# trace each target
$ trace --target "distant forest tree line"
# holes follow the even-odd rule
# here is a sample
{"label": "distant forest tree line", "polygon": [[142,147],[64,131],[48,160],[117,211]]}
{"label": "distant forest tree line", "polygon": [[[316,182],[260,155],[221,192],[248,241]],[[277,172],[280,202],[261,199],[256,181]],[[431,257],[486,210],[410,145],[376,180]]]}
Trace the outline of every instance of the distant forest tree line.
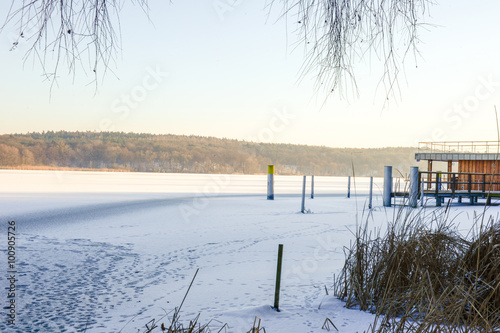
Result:
{"label": "distant forest tree line", "polygon": [[332,148],[320,146],[262,143],[258,143],[210,137],[142,134],[115,132],[82,132],[51,131],[40,133],[0,135],[0,168],[28,168],[33,169],[39,167],[98,169],[111,169],[137,172],[254,174],[265,173],[269,164],[275,164],[277,174],[288,175],[311,174],[329,176],[343,176],[355,174],[357,176],[383,176],[383,165],[391,165],[403,174],[408,172],[410,166],[417,164],[414,158],[415,148],[402,147],[394,148],[361,149],[355,148]]}

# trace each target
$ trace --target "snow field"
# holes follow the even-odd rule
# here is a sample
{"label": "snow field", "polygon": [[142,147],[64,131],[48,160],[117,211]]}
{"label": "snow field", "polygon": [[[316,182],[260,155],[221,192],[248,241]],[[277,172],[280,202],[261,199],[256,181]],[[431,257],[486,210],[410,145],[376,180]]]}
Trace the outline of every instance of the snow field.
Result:
{"label": "snow field", "polygon": [[[5,238],[6,220],[15,219],[18,227],[18,246],[17,318],[15,327],[7,326],[5,304],[0,315],[0,332],[143,332],[146,324],[153,318],[159,319],[180,304],[196,270],[200,269],[180,314],[187,323],[201,312],[201,322],[228,323],[230,332],[246,332],[251,328],[255,316],[259,316],[267,332],[326,332],[320,328],[328,316],[341,332],[363,332],[373,320],[373,315],[343,308],[343,303],[324,291],[332,286],[333,277],[343,266],[345,246],[349,246],[356,224],[366,221],[367,179],[357,179],[356,196],[353,190],[351,199],[345,198],[346,178],[315,177],[316,197],[305,201],[312,214],[299,214],[301,177],[276,177],[276,201],[266,201],[266,176],[176,175],[65,172],[61,178],[48,171],[39,172],[1,171],[0,216],[2,226],[0,237]],[[270,308],[273,303],[278,244],[284,244],[283,269],[279,313]],[[384,227],[398,208],[382,209],[380,193],[376,192],[373,215],[369,219],[370,227]],[[457,221],[462,221],[464,230],[470,229],[469,218],[478,207],[453,208],[461,212]],[[7,288],[7,279],[1,279],[0,290]],[[6,267],[6,258],[2,255],[0,267]],[[8,297],[0,295],[0,302],[5,303]]]}

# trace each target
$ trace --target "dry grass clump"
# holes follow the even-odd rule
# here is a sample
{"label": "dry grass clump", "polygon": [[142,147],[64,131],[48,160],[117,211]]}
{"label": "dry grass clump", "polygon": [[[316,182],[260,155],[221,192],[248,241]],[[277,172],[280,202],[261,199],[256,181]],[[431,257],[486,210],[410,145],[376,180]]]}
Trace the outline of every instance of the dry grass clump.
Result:
{"label": "dry grass clump", "polygon": [[214,332],[212,325],[212,321],[207,322],[209,323],[203,324],[199,323],[200,313],[192,320],[190,320],[188,324],[181,323],[178,317],[176,318],[174,313],[173,318],[168,318],[170,322],[169,324],[162,323],[159,325],[155,320],[151,320],[150,322],[145,325],[144,333],[156,332],[179,333],[203,333],[222,332],[227,327],[227,323],[220,328],[220,324]]}
{"label": "dry grass clump", "polygon": [[391,223],[383,236],[370,234],[366,223],[356,231],[356,239],[351,248],[346,250],[346,261],[340,275],[335,278],[334,287],[336,296],[345,301],[348,308],[354,307],[377,314],[376,319],[368,331],[375,332],[500,332],[500,223],[495,223],[492,218],[484,224],[478,222],[477,233],[467,238],[461,236],[447,216],[448,210],[443,210],[425,217],[425,210],[412,210],[404,206]]}
{"label": "dry grass clump", "polygon": [[[496,328],[500,333],[500,222],[495,223],[491,220],[486,226],[481,228],[479,233],[471,243],[462,261],[464,275],[463,278],[463,285],[472,297],[468,306],[468,311],[473,314],[480,315],[485,323],[492,322],[496,322]],[[467,317],[472,316],[468,312]]]}

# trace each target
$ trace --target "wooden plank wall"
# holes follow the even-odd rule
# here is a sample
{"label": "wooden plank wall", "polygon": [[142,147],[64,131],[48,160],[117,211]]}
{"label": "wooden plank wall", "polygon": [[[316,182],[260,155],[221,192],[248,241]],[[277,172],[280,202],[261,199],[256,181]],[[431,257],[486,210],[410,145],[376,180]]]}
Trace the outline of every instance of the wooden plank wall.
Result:
{"label": "wooden plank wall", "polygon": [[[488,184],[493,181],[493,182],[498,183],[500,182],[500,169],[495,165],[497,161],[473,160],[468,160],[466,161],[459,161],[459,168],[458,172],[463,173],[478,173],[495,174],[495,176],[486,176],[486,191],[500,191],[500,185],[494,185],[490,187]],[[479,191],[483,189],[482,183],[483,181],[483,176],[477,175],[472,176],[472,183],[481,183],[472,185],[472,190]],[[462,184],[459,186],[459,190],[468,190],[468,184]],[[468,177],[461,176],[459,182],[468,182]]]}

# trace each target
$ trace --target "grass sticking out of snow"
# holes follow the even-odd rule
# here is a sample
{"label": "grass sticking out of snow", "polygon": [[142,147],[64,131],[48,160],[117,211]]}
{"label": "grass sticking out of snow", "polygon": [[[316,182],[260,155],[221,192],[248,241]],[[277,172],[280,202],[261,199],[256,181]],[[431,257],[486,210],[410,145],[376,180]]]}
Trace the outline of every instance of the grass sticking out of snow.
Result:
{"label": "grass sticking out of snow", "polygon": [[402,206],[382,237],[377,231],[373,233],[368,230],[367,223],[358,228],[351,248],[347,249],[345,264],[340,274],[335,278],[334,285],[335,295],[346,302],[346,307],[369,311],[376,314],[376,319],[367,332],[500,332],[500,223],[491,218],[485,222],[482,218],[476,219],[474,228],[475,232],[465,238],[458,233],[453,221],[448,216],[448,208],[426,215],[426,210],[417,210]]}

